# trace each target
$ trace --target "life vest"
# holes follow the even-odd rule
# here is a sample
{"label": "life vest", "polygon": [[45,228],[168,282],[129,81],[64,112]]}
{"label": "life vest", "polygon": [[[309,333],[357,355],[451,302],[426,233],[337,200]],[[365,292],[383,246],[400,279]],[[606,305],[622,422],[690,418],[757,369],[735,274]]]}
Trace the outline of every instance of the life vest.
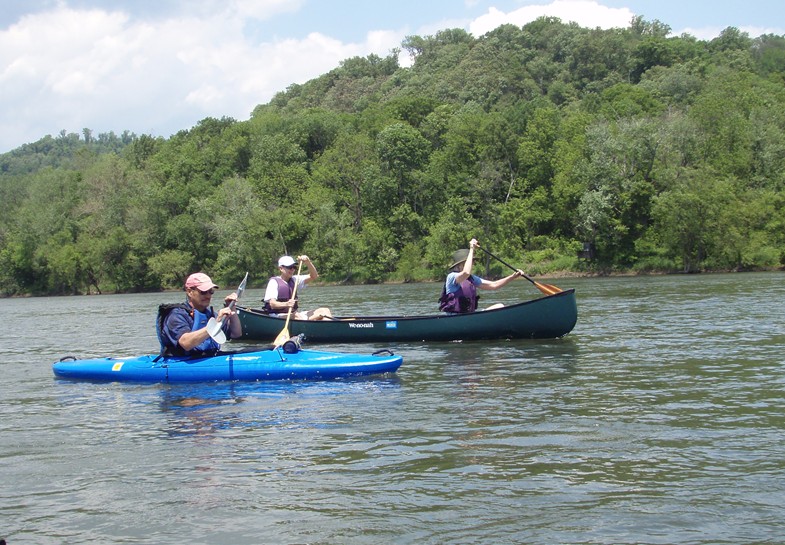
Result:
{"label": "life vest", "polygon": [[[276,298],[277,301],[282,302],[288,301],[291,297],[294,290],[296,279],[294,276],[287,282],[283,280],[279,275],[275,277],[271,277],[278,283],[278,294]],[[276,313],[280,311],[272,309],[269,301],[265,301],[263,308],[264,312],[269,313]],[[296,302],[292,310],[293,312],[297,310],[298,306]]]}
{"label": "life vest", "polygon": [[476,311],[478,307],[479,296],[475,285],[471,281],[471,276],[461,283],[459,291],[448,294],[446,292],[446,284],[443,288],[441,296],[439,300],[440,304],[439,308],[441,311],[453,313],[468,313]]}
{"label": "life vest", "polygon": [[164,324],[169,314],[176,309],[181,309],[185,311],[193,321],[191,328],[191,332],[205,327],[210,318],[216,316],[212,307],[209,307],[205,312],[201,312],[195,309],[188,303],[176,303],[174,304],[160,304],[156,321],[156,331],[161,349],[160,356],[179,356],[190,355],[194,356],[211,355],[217,353],[220,349],[220,345],[210,337],[189,351],[185,351],[178,343],[175,347],[168,346],[165,342],[165,336],[163,333]]}

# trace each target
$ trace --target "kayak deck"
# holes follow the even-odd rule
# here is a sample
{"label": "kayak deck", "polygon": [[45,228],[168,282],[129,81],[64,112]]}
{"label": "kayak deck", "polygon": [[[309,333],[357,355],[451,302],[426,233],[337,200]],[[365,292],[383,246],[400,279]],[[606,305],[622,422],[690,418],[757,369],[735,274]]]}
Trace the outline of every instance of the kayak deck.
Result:
{"label": "kayak deck", "polygon": [[396,372],[402,363],[402,357],[385,350],[368,355],[309,350],[303,349],[291,354],[278,347],[271,350],[247,352],[229,352],[201,358],[171,357],[164,358],[154,355],[119,358],[108,357],[89,359],[64,358],[53,364],[53,373],[58,378],[78,380],[132,382],[202,382],[227,381],[314,380],[325,380],[346,377],[381,374]]}

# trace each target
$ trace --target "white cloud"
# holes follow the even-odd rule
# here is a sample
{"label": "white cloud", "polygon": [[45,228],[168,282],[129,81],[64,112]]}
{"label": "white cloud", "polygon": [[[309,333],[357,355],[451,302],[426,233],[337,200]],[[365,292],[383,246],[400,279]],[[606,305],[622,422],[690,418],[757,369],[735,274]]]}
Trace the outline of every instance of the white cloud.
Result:
{"label": "white cloud", "polygon": [[[0,153],[62,130],[79,133],[86,126],[96,133],[127,130],[167,137],[209,116],[247,119],[251,111],[294,83],[303,83],[333,69],[350,56],[385,55],[399,46],[407,34],[430,35],[447,28],[465,28],[478,37],[506,22],[521,26],[541,16],[552,16],[588,27],[627,27],[634,14],[626,8],[610,9],[593,0],[560,0],[524,7],[506,13],[494,8],[474,21],[445,18],[415,29],[377,29],[368,32],[361,41],[350,43],[317,31],[297,39],[258,38],[265,22],[306,9],[305,0],[188,0],[175,15],[156,9],[152,17],[137,17],[122,9],[70,9],[66,2],[58,1],[53,9],[22,16],[15,24],[0,30]],[[701,40],[718,36],[722,29],[684,29]],[[754,37],[767,32],[782,34],[781,30],[740,28]],[[405,52],[400,59],[404,66],[410,62]],[[477,0],[464,0],[468,6]]]}
{"label": "white cloud", "polygon": [[[468,25],[469,30],[474,36],[479,37],[503,24],[511,24],[522,26],[541,17],[557,17],[563,22],[574,22],[583,27],[592,28],[627,28],[636,14],[628,8],[610,8],[592,0],[555,0],[546,4],[529,5],[506,13],[494,7],[489,8],[487,13],[477,18]],[[700,40],[710,40],[720,35],[724,27],[709,26],[705,27],[690,27],[679,30],[674,29],[672,35],[688,34]],[[783,35],[782,28],[742,26],[738,28],[753,38],[766,34]]]}
{"label": "white cloud", "polygon": [[[245,120],[256,105],[268,102],[274,94],[294,83],[303,83],[336,67],[345,58],[376,53],[383,56],[400,44],[404,36],[390,31],[370,32],[362,43],[345,43],[320,33],[310,33],[305,38],[254,42],[243,32],[252,17],[259,21],[274,12],[292,8],[289,0],[216,2],[203,2],[197,14],[161,20],[134,20],[123,11],[71,9],[62,4],[50,11],[24,17],[0,34],[0,153],[59,131],[78,132],[86,126],[96,133],[121,130],[165,136],[190,127],[203,118],[229,116]],[[221,10],[209,11],[210,4],[221,5]]]}
{"label": "white cloud", "polygon": [[469,30],[473,35],[478,37],[496,28],[502,24],[513,24],[517,26],[522,26],[543,16],[559,18],[563,22],[574,22],[582,26],[592,28],[627,28],[635,14],[627,8],[609,8],[591,0],[555,0],[548,4],[530,5],[505,13],[493,7],[489,8],[488,13],[478,18],[469,25]]}

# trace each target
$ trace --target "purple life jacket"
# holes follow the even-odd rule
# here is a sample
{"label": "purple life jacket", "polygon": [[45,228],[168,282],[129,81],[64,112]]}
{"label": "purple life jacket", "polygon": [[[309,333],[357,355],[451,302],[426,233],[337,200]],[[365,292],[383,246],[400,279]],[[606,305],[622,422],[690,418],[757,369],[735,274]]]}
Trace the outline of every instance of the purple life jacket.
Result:
{"label": "purple life jacket", "polygon": [[[294,290],[295,282],[296,281],[294,276],[287,282],[283,280],[279,275],[275,277],[271,277],[278,283],[278,296],[275,298],[280,302],[284,302],[290,299]],[[277,313],[278,311],[272,308],[269,301],[265,301],[263,309],[266,313]],[[295,312],[298,306],[296,302],[292,311]]]}
{"label": "purple life jacket", "polygon": [[479,297],[475,284],[471,282],[471,277],[461,282],[459,291],[449,294],[446,293],[446,286],[443,287],[442,294],[439,300],[441,311],[453,313],[469,313],[477,310]]}

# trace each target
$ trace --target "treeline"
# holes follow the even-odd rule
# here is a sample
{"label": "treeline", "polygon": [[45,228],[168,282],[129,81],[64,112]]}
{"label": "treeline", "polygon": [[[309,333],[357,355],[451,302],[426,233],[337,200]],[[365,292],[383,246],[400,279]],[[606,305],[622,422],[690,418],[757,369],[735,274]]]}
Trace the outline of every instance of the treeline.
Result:
{"label": "treeline", "polygon": [[[493,252],[537,275],[557,271],[663,271],[742,270],[782,267],[785,254],[785,36],[765,35],[754,39],[730,26],[715,40],[701,41],[687,35],[670,38],[668,25],[635,18],[627,29],[588,29],[544,17],[522,27],[505,25],[477,39],[459,28],[405,39],[401,48],[413,58],[411,67],[400,67],[397,54],[347,59],[337,68],[303,85],[293,85],[256,109],[248,121],[208,118],[170,138],[62,133],[0,156],[0,288],[5,295],[149,291],[179,286],[189,271],[204,270],[230,288],[249,270],[258,286],[274,271],[274,260],[282,253],[305,253],[313,257],[324,279],[339,282],[413,281],[442,278],[451,252],[476,237]],[[496,263],[487,263],[490,275],[503,273]],[[578,257],[585,244],[593,252]]]}

